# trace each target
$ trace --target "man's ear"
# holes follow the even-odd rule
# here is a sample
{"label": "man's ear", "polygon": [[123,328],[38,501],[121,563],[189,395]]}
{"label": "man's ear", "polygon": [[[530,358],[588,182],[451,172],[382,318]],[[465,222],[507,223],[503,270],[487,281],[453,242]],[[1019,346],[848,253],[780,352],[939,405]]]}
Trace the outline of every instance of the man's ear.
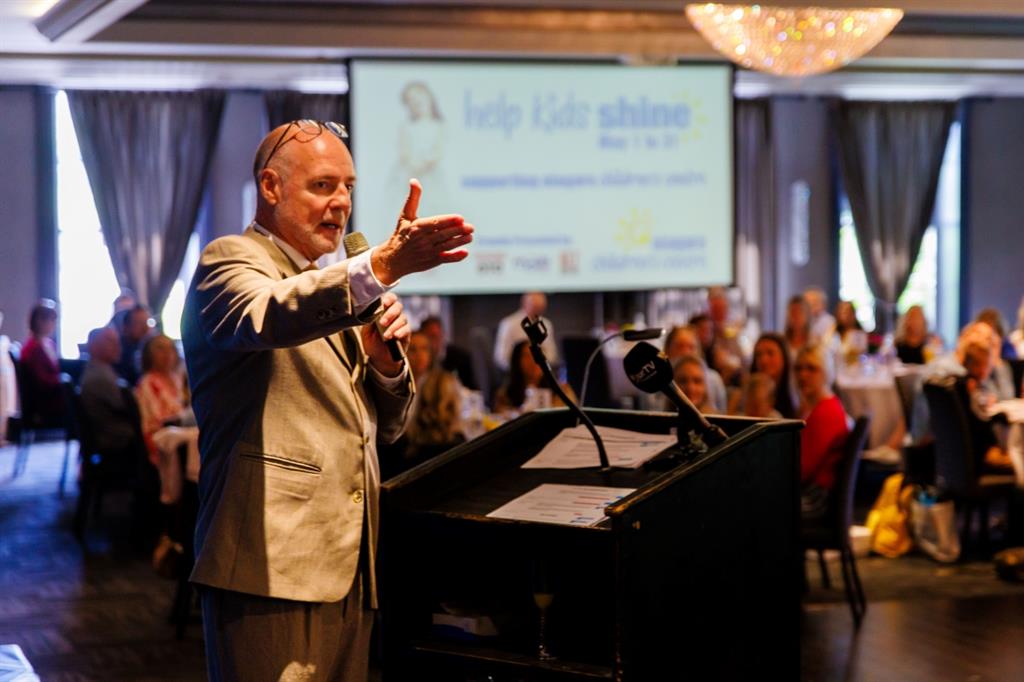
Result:
{"label": "man's ear", "polygon": [[260,173],[257,179],[257,190],[262,201],[267,204],[273,206],[277,204],[281,199],[282,179],[275,169],[265,168]]}

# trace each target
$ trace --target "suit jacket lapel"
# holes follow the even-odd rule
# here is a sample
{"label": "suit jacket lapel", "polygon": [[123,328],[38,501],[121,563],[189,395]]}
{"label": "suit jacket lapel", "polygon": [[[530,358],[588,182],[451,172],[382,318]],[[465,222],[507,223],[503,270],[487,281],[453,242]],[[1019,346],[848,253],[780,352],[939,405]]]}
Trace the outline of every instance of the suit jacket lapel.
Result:
{"label": "suit jacket lapel", "polygon": [[[265,249],[277,267],[281,275],[282,279],[298,275],[299,271],[294,263],[281,249],[276,246],[272,240],[249,226],[243,235],[254,239]],[[349,345],[343,339],[344,331],[324,337],[326,341],[334,352],[349,371],[353,371],[358,354],[353,354],[349,349]]]}

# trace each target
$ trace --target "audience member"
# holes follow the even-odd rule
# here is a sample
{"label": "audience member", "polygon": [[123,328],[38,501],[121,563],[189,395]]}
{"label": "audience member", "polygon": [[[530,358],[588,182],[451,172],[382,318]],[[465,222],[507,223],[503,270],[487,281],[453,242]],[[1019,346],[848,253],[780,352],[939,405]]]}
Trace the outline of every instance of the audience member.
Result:
{"label": "audience member", "polygon": [[1009,359],[1013,360],[1018,358],[1014,344],[1007,338],[1006,329],[1006,325],[1001,313],[995,308],[989,307],[981,310],[976,317],[976,321],[988,323],[998,335],[1000,338],[1000,357],[1004,359]]}
{"label": "audience member", "polygon": [[998,397],[991,387],[990,377],[994,367],[990,348],[978,343],[970,343],[964,351],[964,367],[966,374],[963,386],[971,412],[967,419],[977,459],[976,468],[980,471],[985,468],[996,469],[1013,469],[1006,447],[1008,433],[1005,424],[997,424],[992,421],[989,410],[997,402]]}
{"label": "audience member", "polygon": [[1017,327],[1013,330],[1009,336],[1009,341],[1013,344],[1017,358],[1024,359],[1024,299],[1023,297],[1017,312]]}
{"label": "audience member", "polygon": [[1006,359],[1006,353],[1014,353],[1012,347],[1007,347],[1004,338],[1005,325],[1003,324],[1001,314],[993,308],[982,309],[975,321],[987,324],[993,332],[989,339],[992,355],[991,380],[999,400],[1005,400],[1017,397],[1018,387],[1014,387],[1013,373],[1012,369]]}
{"label": "audience member", "polygon": [[[922,371],[922,377],[925,381],[950,377],[964,378],[968,374],[964,366],[967,348],[973,344],[989,349],[992,365],[997,362],[1000,343],[997,335],[989,324],[981,322],[972,322],[965,326],[961,332],[955,349],[951,352],[938,357],[925,365]],[[914,442],[920,442],[931,436],[931,428],[928,407],[923,392],[919,392],[915,399],[912,423],[912,433]],[[1000,387],[990,376],[981,381],[986,390],[990,391],[1000,399],[1013,396],[1003,396]]]}
{"label": "audience member", "polygon": [[926,364],[932,360],[930,348],[934,345],[929,334],[927,321],[923,308],[919,305],[914,305],[909,308],[899,320],[895,337],[895,344],[897,356],[904,364]]}
{"label": "audience member", "polygon": [[155,466],[159,466],[159,453],[152,436],[163,427],[171,424],[179,426],[192,421],[185,394],[183,374],[181,370],[181,359],[173,340],[164,335],[155,335],[148,339],[142,349],[142,374],[135,389],[135,394],[140,414],[142,430],[150,460]]}
{"label": "audience member", "polygon": [[708,292],[707,300],[712,339],[710,348],[705,348],[704,358],[708,366],[716,370],[728,386],[738,386],[741,379],[740,372],[743,362],[743,353],[739,341],[740,327],[730,322],[730,308],[726,290],[722,287],[711,287]]}
{"label": "audience member", "polygon": [[39,427],[57,427],[63,425],[65,408],[64,401],[60,386],[59,354],[53,338],[57,324],[56,304],[51,300],[43,299],[31,309],[29,320],[30,335],[22,346],[20,358],[23,382],[22,411],[35,422],[26,426]]}
{"label": "audience member", "polygon": [[836,308],[836,312],[834,320],[834,333],[832,337],[832,343],[837,357],[841,359],[842,363],[849,365],[856,364],[862,354],[866,353],[868,348],[868,339],[856,315],[856,311],[852,302],[846,301],[838,301]]}
{"label": "audience member", "polygon": [[520,325],[524,317],[540,318],[546,327],[548,335],[541,347],[549,363],[553,366],[558,365],[558,354],[554,328],[550,320],[543,316],[547,308],[547,296],[541,292],[535,291],[523,294],[520,307],[517,311],[507,316],[500,321],[497,332],[494,353],[494,361],[497,367],[503,371],[510,371],[514,364],[511,359],[513,348],[517,343],[527,340],[527,335]]}
{"label": "audience member", "polygon": [[118,296],[114,299],[113,306],[112,323],[114,318],[120,313],[135,308],[138,302],[134,293],[129,289],[123,288]]}
{"label": "audience member", "polygon": [[814,345],[817,340],[812,336],[810,308],[805,298],[800,295],[795,295],[789,299],[787,306],[784,330],[784,336],[789,349],[794,357],[804,347]]}
{"label": "audience member", "polygon": [[707,396],[711,411],[720,414],[724,414],[728,406],[728,396],[725,385],[720,374],[715,370],[707,366],[707,362],[703,355],[703,350],[696,329],[690,326],[678,326],[671,329],[666,337],[664,345],[666,357],[675,365],[678,360],[685,356],[695,356],[705,364]]}
{"label": "audience member", "polygon": [[441,367],[437,361],[432,338],[422,330],[412,334],[408,351],[409,366],[417,386],[403,438],[405,459],[411,463],[422,461],[441,453],[465,440],[460,419],[461,409],[461,386],[455,375]]}
{"label": "audience member", "polygon": [[[17,413],[17,396],[16,373],[10,353],[11,349],[11,343],[8,335],[0,334],[0,446],[6,441],[8,421],[10,417]],[[2,328],[4,316],[0,311],[0,328]]]}
{"label": "audience member", "polygon": [[89,360],[83,373],[81,387],[81,398],[83,410],[93,427],[95,444],[100,451],[128,457],[140,454],[144,447],[142,441],[138,410],[132,398],[129,388],[115,371],[114,364],[121,356],[121,347],[117,333],[113,328],[103,327],[90,332],[88,339]]}
{"label": "audience member", "polygon": [[[520,412],[527,412],[537,408],[564,406],[538,364],[534,361],[527,341],[521,341],[513,346],[511,357],[512,362],[506,381],[498,390],[495,396],[495,411],[499,413]],[[561,388],[569,397],[573,398],[572,388],[565,384],[561,384]]]}
{"label": "audience member", "polygon": [[121,355],[115,365],[115,370],[131,387],[137,383],[140,374],[141,362],[141,349],[144,342],[151,332],[153,324],[148,307],[137,303],[133,308],[123,311],[115,316],[115,327],[120,335]]}
{"label": "audience member", "polygon": [[458,346],[448,343],[440,318],[432,316],[423,320],[420,325],[420,331],[426,334],[430,340],[434,354],[443,369],[455,374],[462,385],[471,390],[479,390],[474,373],[472,361],[470,354]]}
{"label": "audience member", "polygon": [[771,419],[778,419],[783,417],[774,407],[776,386],[775,382],[765,373],[756,372],[749,375],[744,385],[742,396],[742,416]]}
{"label": "audience member", "polygon": [[777,333],[768,332],[761,335],[755,345],[750,374],[759,373],[764,374],[775,383],[774,409],[784,418],[797,418],[796,401],[793,394],[791,364],[790,354],[785,338]]}
{"label": "audience member", "polygon": [[674,367],[674,378],[675,382],[698,410],[703,413],[715,412],[709,400],[706,375],[707,369],[703,361],[693,355],[684,355],[678,359]]}
{"label": "audience member", "polygon": [[794,367],[797,385],[800,396],[800,416],[807,423],[801,434],[801,510],[803,518],[816,518],[824,514],[827,506],[828,495],[835,483],[836,468],[841,459],[844,445],[849,434],[848,418],[839,399],[829,390],[828,363],[824,349],[819,346],[803,347],[797,354]]}
{"label": "audience member", "polygon": [[811,336],[818,339],[823,339],[831,335],[837,324],[837,318],[828,313],[828,296],[820,286],[812,286],[805,289],[803,295],[809,307],[811,326]]}

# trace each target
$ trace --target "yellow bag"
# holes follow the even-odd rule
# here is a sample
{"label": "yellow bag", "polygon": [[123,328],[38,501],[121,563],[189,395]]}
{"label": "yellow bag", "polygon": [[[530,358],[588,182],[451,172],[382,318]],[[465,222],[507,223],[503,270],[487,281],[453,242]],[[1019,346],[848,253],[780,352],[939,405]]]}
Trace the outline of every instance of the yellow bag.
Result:
{"label": "yellow bag", "polygon": [[895,558],[908,552],[913,544],[909,527],[909,511],[914,489],[910,486],[903,487],[903,474],[893,474],[887,478],[877,499],[867,517],[866,525],[872,533],[871,547],[874,552],[890,558]]}

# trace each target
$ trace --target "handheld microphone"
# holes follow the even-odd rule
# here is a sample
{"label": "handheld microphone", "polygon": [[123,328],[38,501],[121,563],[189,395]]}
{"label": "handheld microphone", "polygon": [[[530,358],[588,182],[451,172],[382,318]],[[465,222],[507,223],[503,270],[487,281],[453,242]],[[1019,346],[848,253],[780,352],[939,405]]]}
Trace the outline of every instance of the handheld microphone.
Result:
{"label": "handheld microphone", "polygon": [[639,342],[628,352],[623,361],[623,365],[628,378],[639,389],[648,393],[662,393],[675,405],[679,412],[681,422],[680,437],[682,441],[682,430],[693,431],[709,448],[724,442],[728,437],[720,427],[712,424],[701,414],[673,380],[673,372],[671,364],[667,357],[654,346],[646,342]]}
{"label": "handheld microphone", "polygon": [[[351,232],[343,238],[343,244],[347,258],[352,258],[369,250],[369,245],[364,235],[359,232]],[[374,323],[382,339],[384,330],[379,323],[379,318],[383,311],[378,298],[367,307],[364,313],[372,315],[370,322]],[[394,362],[402,362],[405,357],[397,338],[384,341]]]}

